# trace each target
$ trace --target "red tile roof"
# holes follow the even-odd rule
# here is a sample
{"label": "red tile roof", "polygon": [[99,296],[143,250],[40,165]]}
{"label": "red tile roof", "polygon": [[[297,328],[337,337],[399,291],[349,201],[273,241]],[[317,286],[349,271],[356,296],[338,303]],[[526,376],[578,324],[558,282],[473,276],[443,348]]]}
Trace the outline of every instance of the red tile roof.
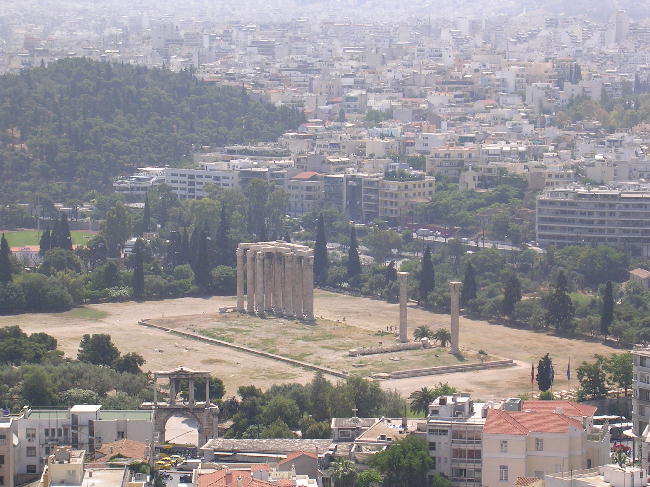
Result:
{"label": "red tile roof", "polygon": [[524,487],[535,484],[542,481],[538,478],[534,477],[518,477],[514,485],[516,486],[520,486]]}
{"label": "red tile roof", "polygon": [[487,434],[526,435],[532,432],[555,433],[564,433],[568,432],[570,427],[582,429],[583,426],[581,422],[564,415],[553,412],[543,411],[507,411],[495,409],[489,409],[483,432]]}
{"label": "red tile roof", "polygon": [[313,171],[306,171],[297,174],[293,177],[290,179],[299,180],[308,180],[316,176],[321,175],[317,172]]}
{"label": "red tile roof", "polygon": [[[251,473],[247,471],[233,471],[228,469],[224,469],[209,473],[200,475],[197,483],[197,487],[268,487],[276,484],[259,480],[253,478]],[[242,480],[238,483],[238,479]]]}
{"label": "red tile roof", "polygon": [[127,439],[124,439],[113,442],[103,443],[102,446],[96,450],[95,459],[102,461],[107,461],[116,456],[131,459],[146,461],[149,457],[148,452],[149,448],[145,443]]}
{"label": "red tile roof", "polygon": [[596,407],[581,403],[574,402],[566,400],[552,400],[548,401],[544,400],[528,400],[523,402],[522,406],[522,410],[554,412],[558,408],[562,409],[564,414],[570,417],[591,417],[596,413],[597,409]]}

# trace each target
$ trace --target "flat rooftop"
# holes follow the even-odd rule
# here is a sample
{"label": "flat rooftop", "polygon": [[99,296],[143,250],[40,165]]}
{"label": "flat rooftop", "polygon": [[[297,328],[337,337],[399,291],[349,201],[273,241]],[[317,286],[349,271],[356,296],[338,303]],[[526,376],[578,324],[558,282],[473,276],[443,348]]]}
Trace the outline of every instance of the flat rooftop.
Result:
{"label": "flat rooftop", "polygon": [[152,421],[153,411],[149,410],[99,410],[99,420],[139,420]]}

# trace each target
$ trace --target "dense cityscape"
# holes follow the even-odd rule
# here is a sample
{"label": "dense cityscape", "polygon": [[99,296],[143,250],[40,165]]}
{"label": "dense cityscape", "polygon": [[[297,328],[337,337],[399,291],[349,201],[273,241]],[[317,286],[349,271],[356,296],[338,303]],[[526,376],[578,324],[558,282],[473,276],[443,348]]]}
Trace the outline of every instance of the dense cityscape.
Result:
{"label": "dense cityscape", "polygon": [[645,487],[650,477],[650,3],[633,1],[423,0],[408,3],[355,0],[292,1],[8,0],[0,3],[0,415],[0,487],[273,487]]}

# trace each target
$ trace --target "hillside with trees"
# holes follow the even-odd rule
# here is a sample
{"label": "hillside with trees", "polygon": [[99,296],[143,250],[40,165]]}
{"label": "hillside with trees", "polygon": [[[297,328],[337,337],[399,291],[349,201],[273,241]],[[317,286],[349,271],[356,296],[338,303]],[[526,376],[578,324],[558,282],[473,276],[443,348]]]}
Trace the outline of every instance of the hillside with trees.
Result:
{"label": "hillside with trees", "polygon": [[280,108],[254,100],[243,88],[211,84],[199,80],[189,70],[177,73],[164,69],[150,69],[139,66],[113,64],[77,58],[63,60],[13,75],[0,75],[0,202],[31,201],[35,194],[47,195],[56,201],[67,201],[84,196],[88,191],[109,189],[113,177],[147,165],[179,165],[188,163],[193,147],[245,143],[273,140],[286,130],[295,128],[302,120],[302,113],[285,107]]}

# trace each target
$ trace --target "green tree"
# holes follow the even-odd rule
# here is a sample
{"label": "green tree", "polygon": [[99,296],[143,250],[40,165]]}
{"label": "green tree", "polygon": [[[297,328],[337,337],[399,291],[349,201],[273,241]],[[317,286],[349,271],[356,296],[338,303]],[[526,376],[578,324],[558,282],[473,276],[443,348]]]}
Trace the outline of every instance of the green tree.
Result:
{"label": "green tree", "polygon": [[359,472],[357,476],[356,487],[380,487],[383,482],[383,478],[381,474],[376,470],[371,468],[366,470]]}
{"label": "green tree", "polygon": [[420,272],[419,275],[419,283],[418,287],[419,293],[419,304],[426,304],[429,295],[435,287],[435,278],[433,265],[429,246],[427,245],[423,253]]}
{"label": "green tree", "polygon": [[233,261],[232,254],[233,256],[233,249],[231,248],[230,237],[230,225],[228,215],[226,211],[225,205],[221,204],[221,208],[220,217],[215,239],[216,255],[215,264],[218,266],[224,266],[231,265]]}
{"label": "green tree", "polygon": [[415,412],[428,413],[429,405],[437,398],[436,391],[427,387],[422,387],[422,388],[412,392],[409,396],[411,410]]}
{"label": "green tree", "polygon": [[568,287],[566,278],[564,272],[560,271],[558,275],[554,289],[547,300],[547,305],[546,320],[549,325],[555,327],[556,330],[571,331],[575,312],[571,298],[568,293]]}
{"label": "green tree", "polygon": [[600,321],[600,330],[603,336],[607,336],[614,317],[614,302],[612,281],[610,279],[606,284],[604,289]]}
{"label": "green tree", "polygon": [[120,353],[116,346],[112,342],[110,335],[106,334],[84,334],[80,343],[77,358],[79,361],[97,365],[101,365],[112,366],[114,362],[118,359]]}
{"label": "green tree", "polygon": [[51,234],[49,229],[46,229],[41,235],[39,242],[39,253],[42,257],[51,247]]}
{"label": "green tree", "polygon": [[317,285],[322,285],[326,283],[327,279],[329,263],[323,214],[321,213],[319,216],[317,224],[317,230],[314,251],[314,283]]}
{"label": "green tree", "polygon": [[272,424],[277,420],[281,420],[290,427],[297,428],[300,417],[300,410],[295,401],[289,398],[279,396],[275,396],[266,404],[262,410],[262,421],[266,424]]}
{"label": "green tree", "polygon": [[135,299],[143,299],[145,292],[144,265],[144,243],[141,239],[137,239],[133,251],[133,279],[132,283],[133,291],[133,295]]}
{"label": "green tree", "polygon": [[60,393],[58,402],[64,404],[67,408],[79,404],[95,405],[100,403],[99,395],[94,391],[77,388],[72,388]]}
{"label": "green tree", "polygon": [[444,328],[439,328],[441,329],[436,330],[433,335],[433,338],[439,342],[441,347],[446,348],[447,344],[451,342],[451,335],[450,331]]}
{"label": "green tree", "polygon": [[512,273],[507,278],[504,289],[504,297],[501,306],[501,313],[505,316],[512,317],[517,303],[521,301],[522,297],[521,292],[521,285],[519,280],[516,275],[517,274]]}
{"label": "green tree", "polygon": [[22,380],[21,387],[21,396],[24,402],[32,407],[45,406],[51,406],[56,404],[56,387],[53,377],[45,371],[43,367],[34,365],[30,365],[21,369]]}
{"label": "green tree", "polygon": [[414,336],[415,340],[420,340],[423,338],[431,338],[431,340],[434,336],[434,333],[429,326],[425,325],[419,325],[414,331]]}
{"label": "green tree", "polygon": [[102,227],[102,235],[106,238],[108,254],[112,257],[119,257],[122,247],[131,234],[131,227],[129,215],[126,207],[123,203],[118,201],[114,207],[109,210],[106,215],[106,219]]}
{"label": "green tree", "polygon": [[331,383],[326,379],[321,371],[317,371],[308,388],[308,400],[309,410],[316,421],[321,421],[331,419],[331,409],[329,399],[332,395],[333,387]]}
{"label": "green tree", "polygon": [[621,353],[613,353],[604,363],[604,370],[608,373],[610,382],[620,388],[624,389],[624,394],[627,398],[628,392],[632,384],[633,376],[633,358],[631,352],[623,352]]}
{"label": "green tree", "polygon": [[432,466],[433,461],[430,457],[426,440],[416,436],[410,435],[389,446],[386,450],[371,456],[368,461],[369,466],[378,470],[384,476],[384,485],[389,486],[429,487],[428,473]]}
{"label": "green tree", "polygon": [[129,373],[134,374],[138,374],[142,372],[141,367],[145,362],[144,358],[139,353],[135,352],[129,352],[117,358],[112,364],[112,368],[119,372]]}
{"label": "green tree", "polygon": [[538,386],[539,390],[543,392],[548,391],[552,386],[554,378],[554,370],[552,360],[547,352],[545,356],[540,359],[538,363],[536,379]]}
{"label": "green tree", "polygon": [[477,295],[477,287],[474,269],[470,261],[468,262],[466,268],[462,286],[461,294],[460,298],[461,306],[466,306],[469,301],[475,299]]}
{"label": "green tree", "polygon": [[197,251],[195,260],[195,264],[193,267],[195,275],[196,284],[205,292],[209,291],[210,281],[210,273],[211,269],[208,252],[208,243],[206,231],[201,231],[198,238]]}
{"label": "green tree", "polygon": [[578,397],[583,400],[588,399],[598,399],[606,397],[607,393],[605,365],[606,359],[600,355],[594,355],[596,360],[592,363],[583,361],[577,370],[577,375],[580,386],[578,393]]}
{"label": "green tree", "polygon": [[72,251],[57,247],[46,252],[42,263],[39,267],[39,272],[48,275],[53,275],[59,272],[69,271],[77,274],[82,271],[82,261]]}
{"label": "green tree", "polygon": [[358,249],[358,245],[355,226],[351,224],[350,237],[350,242],[348,250],[347,271],[347,276],[348,282],[356,284],[359,277],[360,277],[362,268]]}
{"label": "green tree", "polygon": [[11,282],[12,274],[13,272],[11,258],[11,251],[9,247],[8,242],[3,232],[0,242],[0,283],[5,284]]}
{"label": "green tree", "polygon": [[259,438],[264,439],[289,438],[295,438],[296,436],[291,430],[286,423],[279,419],[267,426],[260,429],[259,434]]}
{"label": "green tree", "polygon": [[355,465],[351,460],[344,458],[340,458],[330,466],[331,474],[331,478],[334,480],[333,487],[353,487],[356,485],[357,475],[357,471]]}

